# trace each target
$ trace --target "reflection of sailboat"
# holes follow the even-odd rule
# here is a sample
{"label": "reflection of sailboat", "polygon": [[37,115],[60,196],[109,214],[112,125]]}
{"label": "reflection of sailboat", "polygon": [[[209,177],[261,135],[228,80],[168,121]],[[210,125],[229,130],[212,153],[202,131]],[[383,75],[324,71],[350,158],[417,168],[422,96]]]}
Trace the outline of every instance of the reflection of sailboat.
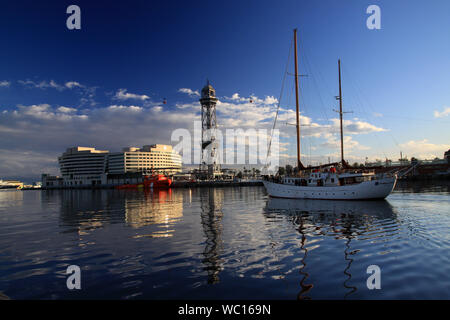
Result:
{"label": "reflection of sailboat", "polygon": [[208,274],[208,283],[212,284],[220,282],[218,275],[223,268],[221,259],[219,258],[222,248],[222,217],[223,189],[208,188],[210,189],[200,189],[201,213],[201,221],[206,239],[205,242],[204,257],[203,262],[205,265],[205,269]]}
{"label": "reflection of sailboat", "polygon": [[357,287],[351,284],[351,266],[359,250],[352,250],[350,245],[352,240],[365,233],[371,226],[372,228],[376,219],[384,222],[378,228],[389,228],[387,220],[395,221],[395,215],[391,205],[386,200],[378,201],[320,201],[300,199],[291,199],[269,198],[266,208],[266,212],[272,214],[284,214],[292,223],[301,235],[301,249],[304,253],[299,270],[302,277],[300,284],[301,289],[297,296],[298,299],[310,299],[307,295],[314,286],[305,282],[310,275],[306,270],[307,266],[306,260],[308,252],[306,245],[308,237],[318,236],[330,236],[336,239],[345,239],[344,257],[346,264],[343,272],[346,277],[342,286],[348,290],[345,296],[345,298],[357,291]]}
{"label": "reflection of sailboat", "polygon": [[329,200],[315,201],[308,199],[293,199],[269,198],[267,205],[267,209],[271,211],[278,211],[282,212],[287,211],[305,211],[309,213],[325,213],[348,214],[359,214],[374,215],[378,217],[388,216],[392,216],[393,212],[392,207],[389,202],[385,200],[371,201],[337,201]]}
{"label": "reflection of sailboat", "polygon": [[308,251],[309,250],[305,247],[306,241],[306,237],[304,231],[305,228],[303,224],[303,219],[298,219],[299,225],[298,229],[297,229],[302,236],[301,241],[301,248],[304,252],[303,258],[301,260],[302,265],[299,270],[299,273],[303,276],[301,282],[300,280],[301,291],[298,293],[297,298],[299,300],[303,300],[310,299],[310,297],[305,295],[313,288],[314,284],[306,284],[305,282],[309,276],[309,275],[310,274],[303,270],[306,268],[306,259]]}
{"label": "reflection of sailboat", "polygon": [[349,273],[352,262],[355,260],[350,257],[358,251],[349,251],[350,247],[351,238],[352,238],[350,234],[349,237],[345,244],[346,246],[344,253],[345,256],[345,260],[348,261],[347,267],[345,268],[344,273],[348,278],[344,281],[343,286],[348,289],[350,289],[350,291],[346,293],[345,298],[346,298],[351,294],[357,291],[357,287],[349,285],[349,281],[351,280],[352,276],[350,272]]}

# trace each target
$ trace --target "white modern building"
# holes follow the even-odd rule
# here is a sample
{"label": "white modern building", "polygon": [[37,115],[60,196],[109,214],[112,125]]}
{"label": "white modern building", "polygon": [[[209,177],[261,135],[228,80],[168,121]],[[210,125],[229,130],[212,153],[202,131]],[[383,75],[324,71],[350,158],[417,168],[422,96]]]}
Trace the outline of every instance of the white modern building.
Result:
{"label": "white modern building", "polygon": [[127,148],[124,148],[122,152],[110,153],[107,157],[106,171],[110,174],[121,174],[133,172],[140,172],[144,174],[160,173],[170,175],[181,172],[182,166],[181,156],[172,149],[172,146],[168,145],[155,144],[153,145],[147,145],[140,148],[131,147]]}
{"label": "white modern building", "polygon": [[111,153],[106,150],[97,150],[92,147],[76,147],[68,148],[58,159],[60,167],[61,177],[52,176],[45,174],[42,175],[42,185],[49,188],[76,187],[97,187],[111,185],[118,185],[126,183],[138,183],[142,181],[143,175],[157,173],[171,175],[181,172],[182,168],[182,163],[181,156],[172,149],[172,146],[168,145],[155,144],[153,145],[147,145],[140,148],[129,147],[120,152]]}
{"label": "white modern building", "polygon": [[85,185],[93,186],[102,184],[102,178],[104,178],[106,159],[109,151],[105,150],[97,150],[91,147],[82,147],[78,146],[76,147],[68,148],[58,159],[64,186],[87,186]]}

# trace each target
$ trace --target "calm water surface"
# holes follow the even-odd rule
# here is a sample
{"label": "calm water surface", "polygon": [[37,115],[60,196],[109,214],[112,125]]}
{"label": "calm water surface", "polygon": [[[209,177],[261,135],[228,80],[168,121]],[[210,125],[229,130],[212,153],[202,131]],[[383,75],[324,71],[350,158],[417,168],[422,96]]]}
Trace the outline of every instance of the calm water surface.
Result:
{"label": "calm water surface", "polygon": [[[199,189],[179,189],[146,193],[122,190],[0,191],[0,292],[14,299],[70,299],[74,298],[125,299],[450,299],[450,184],[439,186],[415,184],[398,186],[386,201],[361,202],[270,199],[262,187]],[[74,264],[80,266],[82,290],[70,292],[66,286],[66,268]],[[367,266],[373,264],[381,267],[381,290],[367,290]]]}

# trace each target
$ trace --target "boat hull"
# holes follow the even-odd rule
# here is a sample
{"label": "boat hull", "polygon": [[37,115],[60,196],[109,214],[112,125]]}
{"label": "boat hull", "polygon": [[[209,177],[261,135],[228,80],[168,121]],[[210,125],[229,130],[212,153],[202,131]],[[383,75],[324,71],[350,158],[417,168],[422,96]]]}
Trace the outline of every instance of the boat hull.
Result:
{"label": "boat hull", "polygon": [[143,181],[142,183],[132,184],[126,184],[118,186],[116,186],[116,189],[165,189],[170,188],[172,184],[172,180],[169,178],[162,175],[158,175],[150,177],[146,176]]}
{"label": "boat hull", "polygon": [[268,193],[272,197],[298,199],[312,199],[335,200],[359,200],[380,199],[384,199],[391,193],[395,186],[397,178],[396,176],[371,181],[367,181],[355,184],[340,186],[299,186],[279,183],[268,181],[263,181],[265,187]]}

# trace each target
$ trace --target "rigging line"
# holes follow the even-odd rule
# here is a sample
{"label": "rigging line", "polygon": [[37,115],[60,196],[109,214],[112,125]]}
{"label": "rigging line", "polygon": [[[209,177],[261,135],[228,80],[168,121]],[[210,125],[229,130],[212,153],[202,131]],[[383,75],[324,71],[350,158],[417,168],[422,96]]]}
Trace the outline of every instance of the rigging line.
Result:
{"label": "rigging line", "polygon": [[323,110],[322,111],[326,118],[328,123],[330,122],[328,116],[328,115],[326,112],[324,101],[320,92],[320,87],[319,89],[318,83],[314,74],[312,71],[314,69],[308,58],[307,52],[304,52],[305,64],[308,70],[309,70],[308,74],[311,74],[311,78],[313,79],[313,83],[316,89],[319,96],[319,99],[323,108]]}
{"label": "rigging line", "polygon": [[[331,123],[327,110],[328,110],[325,106],[324,100],[320,92],[321,91],[319,85],[318,86],[318,81],[313,71],[314,68],[312,62],[309,60],[307,52],[304,52],[304,56],[306,64],[306,66],[309,71],[306,73],[310,74],[313,81],[313,84],[318,93],[320,102],[322,106],[322,112],[321,112],[324,116],[328,125]],[[336,149],[340,148],[338,147],[340,146],[336,145]],[[311,160],[310,158],[310,162],[312,163]],[[334,105],[334,100],[333,103]],[[311,154],[310,157],[311,159]]]}
{"label": "rigging line", "polygon": [[[291,106],[291,102],[293,93],[295,89],[295,84],[293,81],[289,96],[288,101],[288,107]],[[291,154],[291,150],[292,152],[294,148],[294,144],[290,143],[289,142],[288,153]]]}
{"label": "rigging line", "polygon": [[[325,125],[319,125],[324,128],[328,127],[328,129],[333,129],[330,125],[331,121],[330,120],[329,113],[326,111],[330,109],[325,107],[324,99],[321,93],[320,92],[320,88],[318,84],[318,80],[313,71],[315,69],[312,62],[311,61],[308,57],[308,56],[307,52],[304,52],[305,65],[306,65],[307,70],[307,74],[312,76],[313,81],[313,85],[315,88],[319,96],[319,100],[322,107],[321,109],[321,113],[324,117],[326,120],[327,124]],[[335,148],[330,148],[333,150],[337,149],[340,147],[336,144]],[[335,102],[333,98],[333,101],[329,104],[333,106]],[[333,137],[336,134],[332,133]],[[309,161],[312,161],[312,157],[310,156],[311,160]],[[314,146],[316,146],[315,142],[314,144],[313,142]],[[310,136],[311,140],[313,139]],[[306,51],[308,50],[304,50],[302,51]]]}
{"label": "rigging line", "polygon": [[[366,96],[363,91],[362,88],[362,86],[360,86],[358,79],[354,78],[356,88],[357,87],[358,87],[359,93],[362,99],[366,101],[368,106],[368,107],[373,114],[376,114],[375,109],[370,102],[370,100],[366,98]],[[399,149],[401,148],[394,136],[388,131],[387,132],[394,142]]]}
{"label": "rigging line", "polygon": [[[364,103],[362,95],[356,83],[356,78],[349,75],[346,68],[343,68],[343,74],[346,75],[347,80],[350,85],[354,91],[355,93],[356,100],[352,102],[356,103],[354,104],[359,104],[361,111],[366,118],[366,119],[370,119]],[[383,148],[380,143],[380,138],[377,131],[372,132],[375,134],[376,138],[376,142],[379,149],[383,154],[386,160],[388,158]]]}
{"label": "rigging line", "polygon": [[[329,126],[330,129],[332,129],[329,113],[331,108],[327,108],[324,103],[325,99],[323,99],[320,88],[318,84],[319,82],[324,84],[325,89],[328,93],[328,98],[330,106],[334,106],[335,102],[334,98],[332,99],[330,98],[336,96],[333,89],[332,91],[329,86],[319,67],[315,69],[313,61],[308,58],[308,48],[304,48],[303,53],[304,51],[305,60],[307,65],[311,70],[313,81],[319,95],[320,100],[322,105],[322,113],[325,117],[328,124],[324,126]],[[312,69],[317,70],[317,78],[315,74],[316,73],[312,73]],[[338,145],[336,145],[336,149],[340,149]],[[335,134],[331,132],[332,135],[335,136]],[[333,149],[335,148],[330,148]]]}
{"label": "rigging line", "polygon": [[[309,54],[308,53],[308,48],[304,48],[305,58],[308,60],[306,61],[314,70],[318,70],[317,71],[318,78],[316,84],[320,83],[319,82],[324,84],[325,88],[325,89],[328,93],[329,98],[336,96],[335,91],[336,90],[331,90],[329,85],[322,73],[318,67],[316,68],[312,60],[308,59]],[[330,99],[331,104],[334,104],[335,100],[334,99]],[[318,88],[318,92],[320,92],[319,88],[318,85],[317,86]],[[325,113],[327,109],[328,110],[329,109],[325,108]],[[314,78],[314,73],[313,76]]]}
{"label": "rigging line", "polygon": [[282,83],[281,90],[278,102],[278,105],[271,134],[269,142],[269,144],[266,157],[266,167],[267,165],[267,161],[270,153],[272,142],[273,135],[275,128],[281,104],[282,96],[284,88],[286,77],[288,70],[291,53],[293,45],[293,40],[291,40],[291,44],[290,47],[285,71],[283,77]]}

